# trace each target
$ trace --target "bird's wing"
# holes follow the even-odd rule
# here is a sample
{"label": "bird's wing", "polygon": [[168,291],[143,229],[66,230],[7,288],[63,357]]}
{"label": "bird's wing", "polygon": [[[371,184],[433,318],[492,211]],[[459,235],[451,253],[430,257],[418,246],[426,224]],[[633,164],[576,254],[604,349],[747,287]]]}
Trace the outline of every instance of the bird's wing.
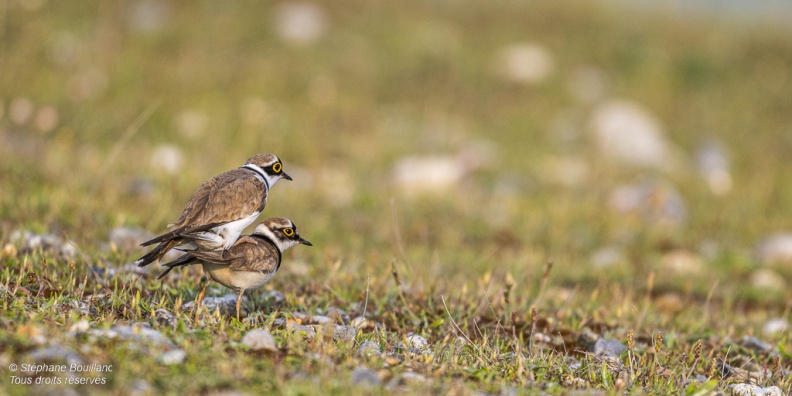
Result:
{"label": "bird's wing", "polygon": [[177,229],[189,225],[200,225],[217,223],[222,224],[242,219],[257,211],[262,211],[266,201],[267,191],[252,171],[242,168],[237,168],[214,177],[208,180],[197,189],[187,204],[179,218],[174,224]]}
{"label": "bird's wing", "polygon": [[231,270],[244,271],[269,272],[275,272],[279,266],[281,255],[277,248],[268,241],[256,240],[252,238],[251,242],[241,243],[231,248],[234,252],[235,258],[230,264]]}

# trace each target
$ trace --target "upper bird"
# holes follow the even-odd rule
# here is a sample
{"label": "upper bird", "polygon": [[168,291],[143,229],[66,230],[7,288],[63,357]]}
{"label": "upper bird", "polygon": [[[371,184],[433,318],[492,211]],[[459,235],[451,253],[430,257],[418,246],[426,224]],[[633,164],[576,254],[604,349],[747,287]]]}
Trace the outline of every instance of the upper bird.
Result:
{"label": "upper bird", "polygon": [[210,251],[227,249],[235,243],[244,229],[255,221],[266,205],[269,190],[280,179],[293,180],[290,176],[284,172],[281,160],[275,154],[257,154],[246,161],[243,166],[215,176],[203,183],[193,194],[177,221],[168,225],[172,230],[145,242],[140,246],[158,245],[135,262],[138,266],[142,267],[162,258],[167,252],[175,247],[187,244],[191,247]]}

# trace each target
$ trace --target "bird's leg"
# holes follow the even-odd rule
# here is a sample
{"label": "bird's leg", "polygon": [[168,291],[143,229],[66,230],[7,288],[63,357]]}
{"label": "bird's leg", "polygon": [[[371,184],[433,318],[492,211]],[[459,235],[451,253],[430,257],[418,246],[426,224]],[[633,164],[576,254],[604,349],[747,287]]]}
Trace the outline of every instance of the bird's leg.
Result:
{"label": "bird's leg", "polygon": [[209,278],[203,277],[202,280],[203,282],[205,279],[205,283],[201,291],[195,300],[196,310],[198,310],[201,306],[205,297],[205,294],[210,282]]}
{"label": "bird's leg", "polygon": [[236,315],[237,321],[240,321],[240,309],[243,295],[245,290],[244,289],[240,289],[240,290],[237,297],[236,308]]}

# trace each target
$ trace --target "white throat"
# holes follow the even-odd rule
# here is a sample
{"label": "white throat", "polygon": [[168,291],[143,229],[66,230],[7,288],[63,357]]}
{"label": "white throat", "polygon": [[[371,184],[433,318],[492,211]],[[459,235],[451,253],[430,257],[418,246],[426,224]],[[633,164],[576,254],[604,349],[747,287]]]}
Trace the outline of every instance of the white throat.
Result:
{"label": "white throat", "polygon": [[246,164],[242,167],[252,170],[256,175],[259,180],[264,183],[268,191],[271,187],[278,179],[270,180],[270,176],[265,173],[260,167],[254,164]]}
{"label": "white throat", "polygon": [[276,247],[280,252],[282,254],[288,249],[296,245],[296,241],[290,240],[282,240],[275,236],[271,229],[263,225],[255,227],[257,228],[253,231],[256,233],[265,236],[274,243]]}

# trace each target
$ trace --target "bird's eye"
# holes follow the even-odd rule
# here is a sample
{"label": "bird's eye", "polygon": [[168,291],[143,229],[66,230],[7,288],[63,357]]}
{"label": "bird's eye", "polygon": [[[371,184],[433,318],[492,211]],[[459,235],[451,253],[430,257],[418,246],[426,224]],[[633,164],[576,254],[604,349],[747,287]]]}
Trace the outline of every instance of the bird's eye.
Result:
{"label": "bird's eye", "polygon": [[276,162],[276,163],[272,165],[272,170],[276,173],[280,173],[282,169],[282,165],[280,162]]}
{"label": "bird's eye", "polygon": [[290,237],[294,235],[294,230],[291,228],[286,228],[282,231],[286,236]]}

